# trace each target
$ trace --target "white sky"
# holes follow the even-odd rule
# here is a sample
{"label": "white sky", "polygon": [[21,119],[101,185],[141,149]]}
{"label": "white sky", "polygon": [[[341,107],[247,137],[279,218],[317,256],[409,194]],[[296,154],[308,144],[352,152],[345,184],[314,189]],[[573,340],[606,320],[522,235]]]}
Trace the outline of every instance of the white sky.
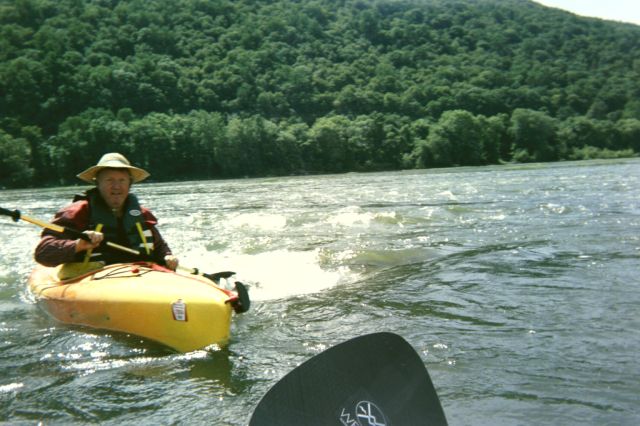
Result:
{"label": "white sky", "polygon": [[579,15],[632,23],[640,26],[640,0],[533,0],[543,5],[566,10]]}

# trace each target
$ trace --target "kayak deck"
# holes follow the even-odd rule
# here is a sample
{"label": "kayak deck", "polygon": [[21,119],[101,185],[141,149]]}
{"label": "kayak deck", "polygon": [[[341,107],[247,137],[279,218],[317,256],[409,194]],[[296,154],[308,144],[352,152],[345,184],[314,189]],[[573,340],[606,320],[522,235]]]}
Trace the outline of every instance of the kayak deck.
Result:
{"label": "kayak deck", "polygon": [[63,323],[133,334],[161,343],[180,352],[187,352],[203,348],[213,344],[224,345],[229,341],[232,310],[231,302],[238,298],[234,293],[220,287],[206,278],[195,275],[183,275],[154,264],[143,263],[109,265],[68,280],[60,280],[59,275],[61,267],[49,268],[41,266],[36,267],[29,278],[29,288],[42,308],[55,319]]}

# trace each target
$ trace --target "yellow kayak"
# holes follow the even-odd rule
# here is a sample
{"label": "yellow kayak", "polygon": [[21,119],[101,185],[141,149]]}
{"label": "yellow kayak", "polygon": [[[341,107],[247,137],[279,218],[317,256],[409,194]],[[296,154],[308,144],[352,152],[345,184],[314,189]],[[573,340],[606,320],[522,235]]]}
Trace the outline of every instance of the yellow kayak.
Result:
{"label": "yellow kayak", "polygon": [[187,352],[203,348],[213,344],[224,345],[229,341],[233,305],[239,297],[236,293],[223,288],[203,276],[181,274],[151,263],[112,264],[67,279],[68,266],[48,267],[36,266],[28,281],[29,288],[45,311],[60,322],[132,334],[161,343],[180,352]]}

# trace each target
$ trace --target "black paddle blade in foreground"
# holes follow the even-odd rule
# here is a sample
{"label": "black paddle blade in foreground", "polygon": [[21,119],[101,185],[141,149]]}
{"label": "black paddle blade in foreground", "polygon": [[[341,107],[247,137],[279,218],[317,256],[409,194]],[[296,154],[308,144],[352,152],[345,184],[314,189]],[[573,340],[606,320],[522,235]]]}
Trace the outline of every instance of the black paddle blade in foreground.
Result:
{"label": "black paddle blade in foreground", "polygon": [[250,420],[250,426],[273,425],[331,425],[358,426],[447,425],[446,418],[428,373],[421,359],[408,342],[396,334],[384,332],[360,336],[337,345],[313,357],[286,375],[266,393],[256,408]]}

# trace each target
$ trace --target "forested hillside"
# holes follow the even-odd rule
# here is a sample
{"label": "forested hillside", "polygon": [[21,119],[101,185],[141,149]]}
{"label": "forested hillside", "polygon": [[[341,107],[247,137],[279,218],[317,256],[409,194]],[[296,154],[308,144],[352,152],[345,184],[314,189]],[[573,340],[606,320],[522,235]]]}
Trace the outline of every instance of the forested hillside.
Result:
{"label": "forested hillside", "polygon": [[640,150],[640,26],[579,17],[525,0],[264,0],[0,0],[0,187],[73,183],[77,172],[94,163],[106,151],[120,151],[151,172],[154,180],[187,179],[356,171],[489,164],[504,161],[543,161],[636,155]]}

